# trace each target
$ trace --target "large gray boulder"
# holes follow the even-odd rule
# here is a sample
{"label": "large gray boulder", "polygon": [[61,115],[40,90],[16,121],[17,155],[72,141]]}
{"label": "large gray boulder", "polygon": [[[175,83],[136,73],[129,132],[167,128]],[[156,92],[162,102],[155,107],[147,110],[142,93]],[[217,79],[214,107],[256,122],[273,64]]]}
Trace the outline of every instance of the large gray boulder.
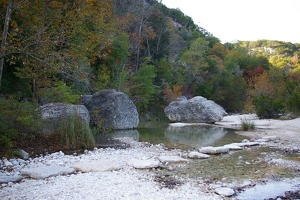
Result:
{"label": "large gray boulder", "polygon": [[62,103],[51,103],[40,106],[41,115],[44,123],[43,133],[51,134],[55,133],[58,127],[62,122],[70,117],[79,117],[82,121],[88,125],[90,124],[90,116],[89,112],[85,106],[83,105],[77,105]]}
{"label": "large gray boulder", "polygon": [[197,96],[193,98],[188,100],[184,97],[182,97],[177,101],[171,102],[164,110],[165,113],[167,117],[170,121],[177,122],[201,123],[213,123],[219,121],[221,121],[223,117],[227,114],[225,110],[222,107],[211,100],[207,100],[206,98],[199,96]]}
{"label": "large gray boulder", "polygon": [[122,92],[118,92],[113,89],[108,90],[102,90],[96,93],[89,99],[83,102],[89,111],[91,115],[91,124],[106,129],[106,128],[115,130],[136,128],[139,123],[139,117],[136,106],[134,104],[127,95]]}

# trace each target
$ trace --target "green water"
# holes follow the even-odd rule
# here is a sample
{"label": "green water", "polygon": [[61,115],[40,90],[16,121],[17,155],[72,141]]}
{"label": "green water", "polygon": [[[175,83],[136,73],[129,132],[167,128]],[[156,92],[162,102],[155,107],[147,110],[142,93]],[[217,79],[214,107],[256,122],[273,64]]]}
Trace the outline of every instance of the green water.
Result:
{"label": "green water", "polygon": [[126,130],[114,131],[106,133],[100,133],[96,138],[98,145],[117,145],[118,141],[113,138],[125,137],[129,137],[137,141],[144,142],[148,142],[152,144],[163,144],[169,148],[192,149],[199,148],[205,146],[219,146],[235,142],[240,142],[246,138],[235,133],[234,130],[228,129],[212,126],[206,125],[196,126],[172,127],[167,123],[156,122],[158,123],[145,123],[139,126],[139,128],[134,130]]}

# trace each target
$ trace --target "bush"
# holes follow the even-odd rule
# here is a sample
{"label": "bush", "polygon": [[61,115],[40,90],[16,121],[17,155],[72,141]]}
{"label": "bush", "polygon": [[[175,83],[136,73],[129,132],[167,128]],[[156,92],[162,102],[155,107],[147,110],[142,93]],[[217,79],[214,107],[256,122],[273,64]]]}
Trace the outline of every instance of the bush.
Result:
{"label": "bush", "polygon": [[84,148],[89,149],[95,147],[95,139],[93,134],[88,124],[85,123],[80,117],[74,116],[70,116],[63,120],[61,120],[58,124],[57,135],[59,139],[60,137],[60,145],[64,146],[64,148],[69,149],[79,149]]}
{"label": "bush", "polygon": [[255,126],[254,122],[250,121],[252,120],[245,119],[241,119],[241,130],[244,131],[255,130]]}
{"label": "bush", "polygon": [[288,110],[294,113],[294,114],[298,114],[299,116],[300,112],[300,93],[294,92],[292,96],[288,99],[286,105]]}
{"label": "bush", "polygon": [[268,95],[259,95],[253,99],[253,104],[255,108],[257,114],[259,118],[278,118],[281,113],[282,115],[282,113],[284,109],[284,102],[278,99],[273,99]]}
{"label": "bush", "polygon": [[80,95],[73,94],[70,87],[65,84],[65,83],[61,81],[56,84],[56,86],[55,86],[50,89],[49,88],[44,90],[42,93],[42,99],[47,100],[45,101],[50,102],[55,103],[53,102],[71,103],[76,104],[79,100],[80,99]]}
{"label": "bush", "polygon": [[37,108],[37,104],[30,102],[19,102],[19,98],[14,96],[9,97],[0,97],[0,154],[4,155],[9,151],[14,148],[16,148],[17,142],[26,135],[32,135],[40,132],[42,123],[41,117],[39,113],[36,109]]}

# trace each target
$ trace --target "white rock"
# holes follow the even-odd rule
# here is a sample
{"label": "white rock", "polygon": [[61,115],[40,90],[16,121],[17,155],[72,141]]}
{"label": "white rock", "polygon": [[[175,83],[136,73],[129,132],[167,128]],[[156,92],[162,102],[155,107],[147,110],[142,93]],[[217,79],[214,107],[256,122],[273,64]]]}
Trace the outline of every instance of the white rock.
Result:
{"label": "white rock", "polygon": [[228,144],[223,146],[226,148],[229,148],[229,150],[242,150],[242,147],[239,146],[234,144]]}
{"label": "white rock", "polygon": [[188,162],[188,160],[178,156],[159,156],[158,159],[162,162],[166,163],[166,162],[170,163],[179,162]]}
{"label": "white rock", "polygon": [[242,147],[252,146],[256,146],[260,144],[259,142],[243,142],[241,143],[232,143],[232,145],[234,145]]}
{"label": "white rock", "polygon": [[280,137],[274,136],[263,136],[265,137],[260,138],[264,140],[271,141],[280,140]]}
{"label": "white rock", "polygon": [[247,139],[245,139],[241,142],[244,143],[248,143],[251,142]]}
{"label": "white rock", "polygon": [[206,154],[197,152],[190,152],[188,155],[189,158],[192,158],[205,159],[209,158],[210,156]]}
{"label": "white rock", "polygon": [[34,168],[30,168],[21,170],[21,174],[24,176],[28,176],[35,179],[43,179],[48,177],[62,175],[74,173],[75,171],[73,168],[60,166],[56,165],[51,165],[49,166],[42,166]]}
{"label": "white rock", "polygon": [[21,180],[23,178],[20,176],[15,176],[17,175],[12,176],[8,176],[8,175],[1,174],[0,177],[0,181],[1,185],[3,183],[16,182]]}
{"label": "white rock", "polygon": [[215,147],[210,146],[206,147],[203,147],[199,149],[200,154],[201,153],[208,154],[222,154],[227,153],[229,152],[229,148],[223,147],[225,146],[221,147]]}
{"label": "white rock", "polygon": [[4,161],[3,160],[4,166],[8,167],[12,167],[13,165],[11,162],[6,159]]}
{"label": "white rock", "polygon": [[146,160],[136,159],[130,159],[127,163],[128,165],[138,169],[140,169],[155,168],[159,166],[160,162],[156,160],[150,159]]}
{"label": "white rock", "polygon": [[264,139],[260,138],[262,139],[256,139],[255,142],[264,143],[269,141],[266,139]]}
{"label": "white rock", "polygon": [[83,172],[100,172],[109,171],[113,171],[121,169],[121,165],[115,162],[114,162],[107,160],[98,160],[96,161],[89,162],[83,163],[76,163],[71,165],[70,167]]}
{"label": "white rock", "polygon": [[28,160],[30,156],[29,153],[28,153],[25,151],[21,149],[20,148],[19,153],[23,159],[27,160],[27,158]]}
{"label": "white rock", "polygon": [[222,196],[229,197],[235,194],[234,190],[230,188],[224,187],[219,187],[221,188],[216,188],[215,191],[216,193]]}

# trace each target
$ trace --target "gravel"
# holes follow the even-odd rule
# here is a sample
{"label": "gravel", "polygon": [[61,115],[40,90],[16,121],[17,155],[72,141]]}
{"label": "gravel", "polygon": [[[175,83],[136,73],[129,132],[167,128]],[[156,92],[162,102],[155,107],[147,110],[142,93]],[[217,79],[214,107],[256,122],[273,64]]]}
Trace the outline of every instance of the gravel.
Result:
{"label": "gravel", "polygon": [[75,163],[90,162],[100,160],[110,160],[119,164],[122,168],[116,171],[94,172],[83,173],[78,170],[75,174],[51,177],[40,180],[25,178],[18,183],[8,183],[0,185],[0,199],[8,200],[9,199],[21,199],[23,200],[30,199],[85,199],[165,199],[223,199],[212,191],[207,191],[204,184],[198,183],[194,180],[180,180],[181,184],[171,188],[162,187],[160,183],[155,180],[157,169],[142,169],[144,170],[135,169],[125,163],[132,158],[141,159],[156,159],[160,156],[177,156],[181,155],[181,150],[165,150],[162,145],[152,145],[145,143],[137,143],[131,144],[131,148],[125,149],[115,149],[111,148],[103,149],[95,149],[92,151],[85,151],[85,153],[80,155],[66,155],[60,152],[34,158],[26,161],[19,159],[13,159],[8,161],[15,164],[7,166],[2,165],[1,172],[7,175],[20,175],[21,169],[29,169],[42,166],[56,165],[68,167]]}

